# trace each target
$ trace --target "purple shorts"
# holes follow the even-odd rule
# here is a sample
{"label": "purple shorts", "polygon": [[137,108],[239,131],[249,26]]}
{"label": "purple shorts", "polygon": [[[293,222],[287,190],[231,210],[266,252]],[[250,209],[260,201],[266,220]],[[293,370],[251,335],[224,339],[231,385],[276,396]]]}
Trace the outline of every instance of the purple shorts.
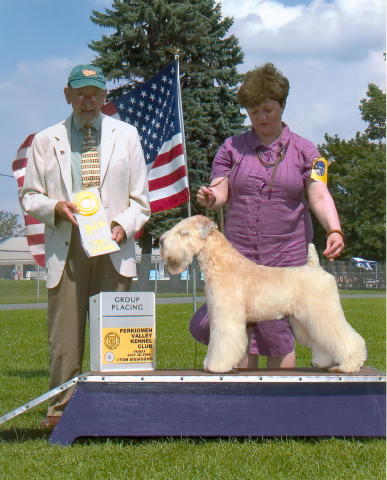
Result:
{"label": "purple shorts", "polygon": [[[250,346],[250,354],[257,355],[262,355],[272,357],[284,356],[294,350],[294,337],[291,328],[287,319],[283,319],[260,322],[251,327]],[[207,309],[207,305],[203,304],[195,313],[191,319],[189,328],[190,332],[195,339],[200,342],[207,345],[209,343],[210,331],[208,314]]]}

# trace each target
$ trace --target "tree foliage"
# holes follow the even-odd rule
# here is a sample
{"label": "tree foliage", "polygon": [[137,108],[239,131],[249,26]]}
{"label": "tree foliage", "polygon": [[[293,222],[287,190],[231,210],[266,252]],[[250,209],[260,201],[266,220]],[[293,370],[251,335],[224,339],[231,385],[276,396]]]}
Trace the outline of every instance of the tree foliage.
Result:
{"label": "tree foliage", "polygon": [[[343,140],[336,136],[325,135],[325,143],[319,147],[322,153],[333,161],[329,169],[329,182],[334,199],[338,209],[344,231],[346,235],[346,251],[342,258],[350,258],[356,256],[374,260],[385,261],[385,219],[386,211],[385,204],[386,196],[385,173],[385,145],[381,140],[385,135],[385,131],[380,129],[381,123],[381,110],[385,102],[385,95],[375,85],[370,84],[367,92],[368,98],[361,100],[360,107],[363,117],[370,124],[364,133],[357,132],[355,138],[348,140]],[[325,240],[317,226],[318,236],[318,241],[321,245]]]}
{"label": "tree foliage", "polygon": [[[244,118],[235,99],[235,90],[241,78],[235,67],[242,62],[243,54],[234,35],[226,35],[232,24],[232,18],[222,18],[220,5],[213,0],[185,0],[181,1],[155,0],[115,0],[111,9],[106,9],[105,13],[94,11],[91,19],[97,25],[114,29],[111,35],[103,36],[101,40],[91,42],[90,47],[99,54],[94,63],[101,67],[109,79],[119,82],[111,94],[111,98],[119,95],[141,82],[145,81],[174,59],[174,54],[180,52],[181,82],[190,190],[192,200],[192,213],[200,212],[201,208],[194,201],[198,187],[203,184],[208,183],[212,160],[216,151],[225,138],[242,131]],[[145,230],[155,238],[177,221],[188,215],[186,205],[173,210],[152,215]],[[126,83],[122,85],[123,78]]]}
{"label": "tree foliage", "polygon": [[4,237],[17,236],[23,235],[24,227],[18,223],[18,215],[4,210],[0,210],[0,238]]}
{"label": "tree foliage", "polygon": [[366,129],[365,133],[371,140],[382,139],[386,137],[386,95],[376,84],[369,83],[367,93],[368,99],[362,99],[359,107],[361,114],[363,120],[369,123],[368,127]]}

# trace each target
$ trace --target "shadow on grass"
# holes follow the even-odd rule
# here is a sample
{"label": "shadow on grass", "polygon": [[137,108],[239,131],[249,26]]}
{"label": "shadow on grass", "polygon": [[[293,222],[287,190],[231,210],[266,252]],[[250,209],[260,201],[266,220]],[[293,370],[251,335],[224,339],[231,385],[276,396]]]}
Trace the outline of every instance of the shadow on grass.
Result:
{"label": "shadow on grass", "polygon": [[[86,446],[98,445],[137,446],[152,444],[172,444],[181,442],[188,445],[199,446],[209,444],[223,444],[228,443],[241,445],[254,443],[263,445],[267,444],[286,443],[296,443],[308,445],[317,445],[328,440],[333,440],[340,441],[361,443],[366,446],[381,438],[367,437],[289,437],[283,436],[281,437],[81,437],[74,440],[73,444]],[[35,428],[11,428],[0,431],[0,443],[20,443],[38,440],[43,440],[48,441],[52,431],[38,426]]]}
{"label": "shadow on grass", "polygon": [[359,442],[365,445],[382,438],[368,437],[289,437],[284,436],[280,437],[129,437],[86,437],[78,438],[73,442],[79,445],[111,444],[116,445],[133,446],[156,443],[170,444],[178,442],[183,442],[190,445],[198,445],[225,443],[237,444],[241,445],[255,443],[255,444],[280,443],[301,443],[307,445],[315,445],[328,440]]}

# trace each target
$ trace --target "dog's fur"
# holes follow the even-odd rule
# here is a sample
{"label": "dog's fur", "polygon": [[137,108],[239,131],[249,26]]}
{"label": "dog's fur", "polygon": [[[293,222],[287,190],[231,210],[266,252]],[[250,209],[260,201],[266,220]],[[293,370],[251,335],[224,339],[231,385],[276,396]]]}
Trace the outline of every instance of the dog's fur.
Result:
{"label": "dog's fur", "polygon": [[212,220],[203,216],[197,215],[183,220],[160,237],[161,255],[166,262],[171,274],[177,274],[185,270],[196,255],[205,278],[205,287],[210,323],[210,340],[204,364],[205,370],[212,372],[226,372],[232,370],[246,353],[248,340],[245,325],[261,321],[289,317],[291,326],[298,342],[312,349],[312,365],[318,368],[347,373],[359,371],[366,359],[367,354],[364,340],[346,321],[341,305],[334,277],[320,267],[318,257],[313,244],[309,244],[308,261],[305,266],[280,268],[260,266],[242,256],[218,230]]}

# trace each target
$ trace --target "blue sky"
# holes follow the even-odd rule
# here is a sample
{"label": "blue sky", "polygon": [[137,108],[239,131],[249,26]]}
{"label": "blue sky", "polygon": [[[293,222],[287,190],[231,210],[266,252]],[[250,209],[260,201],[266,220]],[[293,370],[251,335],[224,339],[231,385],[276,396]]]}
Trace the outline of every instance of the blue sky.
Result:
{"label": "blue sky", "polygon": [[[279,67],[290,80],[291,88],[284,119],[294,131],[317,143],[323,142],[325,132],[345,138],[352,138],[358,130],[364,130],[365,125],[360,118],[358,107],[360,100],[364,98],[368,83],[373,82],[385,89],[385,63],[382,56],[385,46],[385,0],[221,0],[223,14],[234,17],[234,24],[230,32],[236,35],[245,54],[245,60],[239,71],[244,72],[269,60]],[[11,162],[20,143],[29,134],[40,130],[65,118],[71,112],[63,97],[63,90],[69,70],[76,64],[91,61],[95,55],[87,46],[91,40],[97,40],[109,32],[91,23],[90,16],[93,9],[103,11],[111,5],[110,0],[0,0],[1,13],[0,18],[0,96],[2,108],[0,138],[0,174],[11,175]],[[19,213],[16,184],[13,178],[0,176],[0,209]]]}

